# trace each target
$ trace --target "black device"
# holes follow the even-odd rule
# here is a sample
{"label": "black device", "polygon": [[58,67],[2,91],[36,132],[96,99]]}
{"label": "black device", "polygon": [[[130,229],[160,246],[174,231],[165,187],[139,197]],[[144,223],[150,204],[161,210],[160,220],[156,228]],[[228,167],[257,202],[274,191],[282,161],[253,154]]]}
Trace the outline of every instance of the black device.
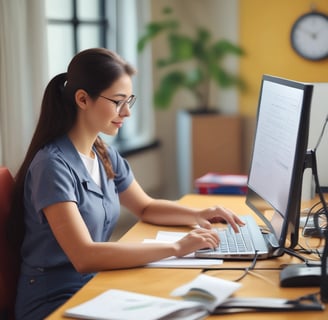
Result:
{"label": "black device", "polygon": [[310,112],[313,85],[268,75],[263,75],[257,117],[257,122],[251,164],[248,179],[248,190],[246,196],[246,204],[262,218],[271,215],[270,219],[264,221],[277,238],[280,245],[280,255],[284,253],[284,248],[294,248],[298,242],[298,236],[303,175],[307,153]]}
{"label": "black device", "polygon": [[285,267],[280,273],[280,286],[283,287],[310,287],[308,286],[314,287],[320,285],[321,275],[321,266],[308,266],[304,264],[295,264]]}

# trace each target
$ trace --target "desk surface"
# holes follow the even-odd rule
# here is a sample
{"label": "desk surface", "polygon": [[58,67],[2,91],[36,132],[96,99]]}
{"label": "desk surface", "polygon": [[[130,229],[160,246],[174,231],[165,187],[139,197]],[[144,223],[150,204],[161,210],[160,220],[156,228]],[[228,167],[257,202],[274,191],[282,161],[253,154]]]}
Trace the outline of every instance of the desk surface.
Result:
{"label": "desk surface", "polygon": [[[130,269],[100,272],[67,302],[48,317],[47,320],[69,319],[62,316],[65,310],[88,300],[109,289],[120,289],[162,297],[170,298],[170,292],[175,288],[195,278],[202,271],[198,269],[168,269],[134,268]],[[287,255],[274,259],[256,262],[256,270],[241,280],[242,287],[236,292],[235,296],[242,297],[272,297],[293,299],[306,294],[318,292],[319,287],[297,288],[280,288],[279,283],[279,266],[293,262],[299,263],[299,260]],[[250,210],[246,204],[243,196],[217,196],[195,195],[187,195],[178,202],[195,207],[205,207],[218,204],[230,208],[239,214],[249,214]],[[120,241],[124,242],[141,241],[146,238],[155,238],[157,230],[180,231],[188,230],[184,228],[160,227],[139,222],[125,234]],[[288,320],[297,319],[301,316],[301,312],[275,312],[267,313],[255,312],[257,313],[211,316],[207,319],[221,319],[226,317],[230,319],[247,320],[265,319]],[[206,274],[233,281],[243,274],[243,270],[219,270],[209,270]],[[328,303],[324,312],[306,312],[306,320],[319,320],[328,319]],[[224,262],[221,268],[241,268],[249,266],[249,262]],[[311,201],[302,203],[304,207],[310,207]]]}

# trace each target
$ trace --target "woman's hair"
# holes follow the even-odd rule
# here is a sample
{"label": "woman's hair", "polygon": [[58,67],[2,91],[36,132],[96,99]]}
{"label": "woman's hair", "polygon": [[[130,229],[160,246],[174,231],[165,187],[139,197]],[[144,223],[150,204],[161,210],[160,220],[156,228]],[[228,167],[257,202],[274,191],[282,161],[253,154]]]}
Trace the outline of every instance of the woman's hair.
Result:
{"label": "woman's hair", "polygon": [[[93,48],[82,51],[73,57],[69,65],[66,73],[59,74],[50,81],[45,90],[41,106],[41,110],[38,122],[35,131],[23,162],[16,175],[11,210],[10,235],[19,247],[24,237],[24,184],[27,171],[36,153],[43,147],[57,138],[67,133],[72,128],[76,121],[77,115],[77,106],[75,100],[75,94],[77,90],[81,89],[85,90],[92,99],[96,99],[102,91],[108,88],[117,80],[122,76],[126,74],[130,76],[134,75],[135,69],[114,52],[103,48]],[[99,157],[103,164],[108,178],[113,178],[114,174],[106,147],[102,140],[98,135],[94,145],[99,154]]]}

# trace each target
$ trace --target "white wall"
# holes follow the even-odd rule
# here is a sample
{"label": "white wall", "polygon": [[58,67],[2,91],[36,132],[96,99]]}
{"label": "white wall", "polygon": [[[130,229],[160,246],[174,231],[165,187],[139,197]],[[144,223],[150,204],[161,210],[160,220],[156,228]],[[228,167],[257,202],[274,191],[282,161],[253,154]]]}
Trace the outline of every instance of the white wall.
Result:
{"label": "white wall", "polygon": [[[310,149],[314,149],[317,143],[325,121],[328,115],[328,83],[313,83],[314,87],[312,98],[309,135],[308,148]],[[328,147],[327,149],[328,141],[328,126],[326,130],[316,152],[319,181],[321,187],[328,187]],[[303,200],[311,199],[313,196],[315,191],[312,176],[312,171],[308,169],[304,172],[303,187]]]}

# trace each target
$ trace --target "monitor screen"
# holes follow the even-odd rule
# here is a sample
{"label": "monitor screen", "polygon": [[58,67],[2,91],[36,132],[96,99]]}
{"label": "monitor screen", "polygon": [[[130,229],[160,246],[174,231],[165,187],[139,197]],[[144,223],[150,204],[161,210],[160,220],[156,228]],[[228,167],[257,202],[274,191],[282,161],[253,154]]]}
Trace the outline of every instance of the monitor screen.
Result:
{"label": "monitor screen", "polygon": [[246,203],[261,217],[266,216],[265,220],[274,233],[281,247],[294,247],[298,241],[299,216],[304,166],[307,148],[311,100],[313,86],[311,85],[272,76],[264,75],[262,79],[258,105],[257,119],[252,156],[248,179],[248,191],[246,197]]}

